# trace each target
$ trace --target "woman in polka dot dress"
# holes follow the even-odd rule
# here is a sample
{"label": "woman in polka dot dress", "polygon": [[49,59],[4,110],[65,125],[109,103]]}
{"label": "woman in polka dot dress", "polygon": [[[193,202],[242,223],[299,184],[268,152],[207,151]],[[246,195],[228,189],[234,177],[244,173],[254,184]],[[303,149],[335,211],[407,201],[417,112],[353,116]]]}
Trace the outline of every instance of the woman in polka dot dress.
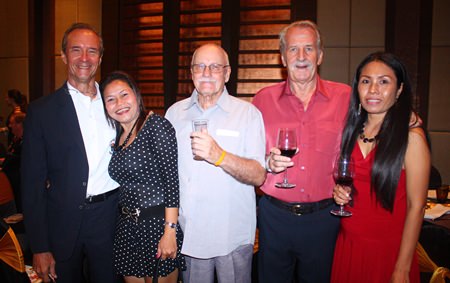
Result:
{"label": "woman in polka dot dress", "polygon": [[100,87],[107,117],[112,125],[117,129],[118,134],[112,150],[113,154],[109,166],[109,175],[120,184],[119,216],[116,231],[114,247],[114,262],[117,273],[123,276],[126,282],[151,282],[157,261],[157,257],[162,257],[158,270],[159,282],[176,282],[178,272],[175,257],[184,268],[184,259],[180,253],[183,234],[177,222],[179,201],[179,184],[177,166],[177,148],[175,132],[171,124],[164,118],[155,114],[146,115],[140,92],[132,78],[123,72],[114,72],[103,80]]}

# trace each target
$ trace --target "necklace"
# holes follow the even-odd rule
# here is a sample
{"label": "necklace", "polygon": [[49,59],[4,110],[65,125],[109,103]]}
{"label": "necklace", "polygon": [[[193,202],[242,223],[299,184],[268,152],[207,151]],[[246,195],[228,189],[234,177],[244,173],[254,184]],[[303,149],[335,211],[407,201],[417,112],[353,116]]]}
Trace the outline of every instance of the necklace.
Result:
{"label": "necklace", "polygon": [[136,119],[136,120],[133,125],[130,131],[124,141],[117,149],[118,150],[122,150],[126,145],[131,137],[131,136],[136,125],[139,119]]}
{"label": "necklace", "polygon": [[364,133],[365,128],[365,124],[363,124],[363,128],[361,130],[359,137],[363,142],[364,143],[370,143],[374,142],[378,139],[378,135],[375,135],[375,136],[371,138],[367,138]]}

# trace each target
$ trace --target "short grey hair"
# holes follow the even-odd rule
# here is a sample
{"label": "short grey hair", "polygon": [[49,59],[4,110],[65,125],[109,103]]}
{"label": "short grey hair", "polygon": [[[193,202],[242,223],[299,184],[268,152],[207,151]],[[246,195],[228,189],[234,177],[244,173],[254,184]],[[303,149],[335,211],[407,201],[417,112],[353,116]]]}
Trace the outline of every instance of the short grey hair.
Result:
{"label": "short grey hair", "polygon": [[302,21],[297,21],[290,24],[282,29],[279,35],[280,43],[280,52],[282,53],[285,51],[286,47],[286,38],[285,38],[287,31],[291,28],[311,28],[316,34],[317,40],[316,45],[317,43],[317,47],[322,53],[323,49],[323,44],[321,36],[321,33],[318,27],[314,22],[307,20],[300,20]]}

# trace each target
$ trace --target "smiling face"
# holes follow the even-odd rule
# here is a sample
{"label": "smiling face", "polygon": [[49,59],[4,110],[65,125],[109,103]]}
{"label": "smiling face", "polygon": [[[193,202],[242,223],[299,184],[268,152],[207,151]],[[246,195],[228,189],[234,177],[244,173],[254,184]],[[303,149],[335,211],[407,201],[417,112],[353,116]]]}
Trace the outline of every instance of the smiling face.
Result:
{"label": "smiling face", "polygon": [[381,115],[384,117],[386,113],[395,103],[402,90],[403,84],[398,89],[397,84],[397,78],[393,70],[384,63],[377,61],[372,61],[363,67],[358,82],[358,90],[361,106],[367,111],[369,115]]}
{"label": "smiling face", "polygon": [[73,86],[77,86],[79,84],[87,84],[94,81],[96,72],[101,62],[100,40],[98,36],[92,31],[84,29],[74,29],[68,36],[66,49],[61,52],[63,62],[67,65],[68,73],[68,80]]}
{"label": "smiling face", "polygon": [[131,127],[139,116],[139,106],[137,100],[136,94],[127,83],[121,80],[113,80],[105,87],[102,95],[105,103],[105,107],[109,116],[113,119],[119,122],[124,128]]}
{"label": "smiling face", "polygon": [[213,44],[207,44],[198,48],[194,53],[191,65],[204,64],[202,65],[209,66],[215,64],[221,67],[215,72],[211,71],[210,67],[205,67],[203,71],[197,71],[196,68],[191,68],[192,79],[197,92],[202,96],[209,96],[215,98],[219,96],[223,92],[225,83],[229,80],[230,72],[228,58],[224,50]]}
{"label": "smiling face", "polygon": [[286,32],[285,39],[286,43],[284,51],[281,52],[283,65],[287,68],[289,78],[292,83],[306,84],[314,81],[316,78],[318,66],[322,63],[322,59],[323,53],[317,45],[317,35],[313,29],[308,27],[292,27]]}

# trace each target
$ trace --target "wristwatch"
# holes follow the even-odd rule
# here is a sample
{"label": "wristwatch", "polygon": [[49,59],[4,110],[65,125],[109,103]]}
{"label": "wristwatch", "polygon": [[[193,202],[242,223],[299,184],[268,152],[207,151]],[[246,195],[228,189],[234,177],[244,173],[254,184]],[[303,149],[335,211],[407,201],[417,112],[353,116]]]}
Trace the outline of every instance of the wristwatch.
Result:
{"label": "wristwatch", "polygon": [[177,225],[176,223],[168,222],[166,221],[164,224],[168,226],[170,227],[168,228],[176,229]]}

